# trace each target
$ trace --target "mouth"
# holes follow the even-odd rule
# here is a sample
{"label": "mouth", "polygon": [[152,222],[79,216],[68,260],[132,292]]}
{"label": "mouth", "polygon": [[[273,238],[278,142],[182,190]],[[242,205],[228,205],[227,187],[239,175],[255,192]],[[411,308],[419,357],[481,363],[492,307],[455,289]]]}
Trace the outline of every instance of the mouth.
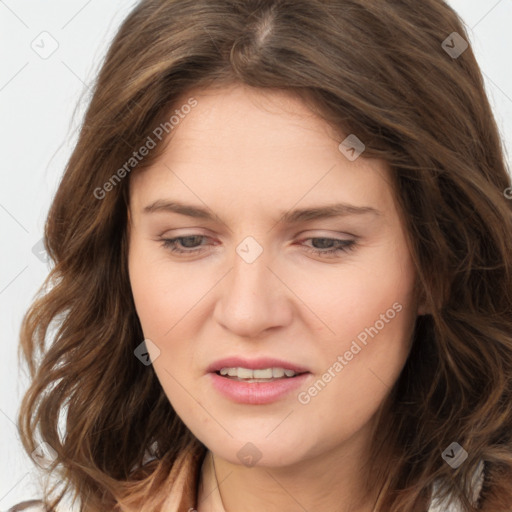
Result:
{"label": "mouth", "polygon": [[224,367],[214,373],[220,377],[235,381],[251,383],[263,383],[281,380],[288,380],[310,372],[302,371],[295,371],[287,368],[279,367],[272,367],[260,369],[254,369],[242,367]]}
{"label": "mouth", "polygon": [[305,385],[311,380],[313,374],[306,368],[280,360],[266,358],[253,361],[249,361],[238,358],[229,358],[212,364],[208,369],[211,385],[220,395],[234,403],[252,405],[260,405],[269,404],[291,398],[292,392]]}

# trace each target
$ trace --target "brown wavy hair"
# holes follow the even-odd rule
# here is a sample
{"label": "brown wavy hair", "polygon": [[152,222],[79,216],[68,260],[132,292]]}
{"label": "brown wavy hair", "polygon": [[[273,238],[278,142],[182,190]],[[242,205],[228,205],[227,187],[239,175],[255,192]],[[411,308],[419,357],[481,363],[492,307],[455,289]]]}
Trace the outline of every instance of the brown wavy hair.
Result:
{"label": "brown wavy hair", "polygon": [[[33,380],[22,401],[18,422],[24,447],[30,454],[42,440],[50,444],[58,456],[48,472],[58,476],[64,488],[45,488],[45,503],[51,511],[69,490],[84,511],[160,511],[168,495],[169,474],[180,455],[191,449],[205,449],[174,412],[151,366],[143,366],[133,353],[144,338],[133,302],[127,268],[127,217],[129,173],[99,199],[99,191],[147,139],[190,91],[240,82],[256,88],[285,90],[299,97],[341,134],[355,133],[366,145],[364,156],[384,159],[391,166],[394,190],[417,272],[418,289],[431,313],[417,318],[411,354],[389,397],[373,441],[368,485],[383,487],[377,506],[380,512],[417,512],[431,495],[434,481],[440,482],[439,494],[461,498],[466,512],[512,510],[512,203],[503,193],[511,185],[503,146],[471,45],[455,59],[441,45],[453,31],[468,40],[462,20],[441,0],[142,0],[129,15],[114,38],[98,75],[80,134],[51,207],[45,228],[45,246],[54,266],[22,323],[20,350]],[[471,476],[482,459],[485,463],[485,481],[478,506],[468,499]],[[468,459],[454,471],[440,455],[455,440],[468,451]],[[152,165],[170,140],[161,143],[131,171]]]}

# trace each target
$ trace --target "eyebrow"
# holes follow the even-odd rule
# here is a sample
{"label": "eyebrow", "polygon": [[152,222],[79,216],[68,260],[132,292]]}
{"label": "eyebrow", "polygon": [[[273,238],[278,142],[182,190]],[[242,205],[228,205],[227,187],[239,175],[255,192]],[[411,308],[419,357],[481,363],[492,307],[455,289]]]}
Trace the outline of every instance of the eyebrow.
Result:
{"label": "eyebrow", "polygon": [[[366,206],[358,206],[346,203],[335,203],[326,205],[280,212],[280,218],[279,222],[286,224],[294,224],[316,220],[354,215],[366,215],[381,216],[382,212],[372,207]],[[170,212],[199,219],[208,220],[218,220],[218,217],[206,208],[174,201],[160,199],[143,208],[143,213],[146,214],[157,212]]]}

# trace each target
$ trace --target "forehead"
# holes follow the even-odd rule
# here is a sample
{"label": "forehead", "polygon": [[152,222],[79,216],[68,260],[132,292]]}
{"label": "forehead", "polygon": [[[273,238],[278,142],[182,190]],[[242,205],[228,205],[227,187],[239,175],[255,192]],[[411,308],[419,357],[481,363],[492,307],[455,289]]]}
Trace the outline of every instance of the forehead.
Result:
{"label": "forehead", "polygon": [[201,145],[206,148],[231,146],[235,150],[235,144],[247,152],[258,152],[263,145],[265,149],[279,149],[285,147],[296,147],[305,137],[311,145],[327,147],[338,140],[332,127],[312,112],[304,102],[289,91],[274,89],[265,90],[242,85],[229,85],[231,86],[194,90],[176,101],[176,107],[186,103],[188,97],[193,96],[197,101],[197,106],[183,118],[171,134],[172,139],[177,138],[182,146],[189,144]]}
{"label": "forehead", "polygon": [[344,201],[377,203],[382,210],[393,206],[388,165],[384,161],[359,157],[356,161],[349,161],[339,150],[340,139],[330,125],[316,115],[298,98],[285,91],[256,89],[245,86],[228,87],[190,91],[175,103],[173,112],[193,96],[198,104],[180,117],[179,123],[172,130],[169,143],[160,157],[150,168],[134,172],[131,178],[136,201],[172,192],[195,202],[204,197],[229,209],[230,205],[239,209],[261,207],[262,203],[291,207],[300,200],[302,207],[309,203]]}

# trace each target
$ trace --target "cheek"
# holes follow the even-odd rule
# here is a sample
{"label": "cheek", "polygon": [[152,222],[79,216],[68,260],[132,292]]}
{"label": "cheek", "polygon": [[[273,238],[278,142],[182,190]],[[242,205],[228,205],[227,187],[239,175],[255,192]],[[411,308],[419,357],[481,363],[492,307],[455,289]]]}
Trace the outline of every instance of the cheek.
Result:
{"label": "cheek", "polygon": [[200,296],[198,290],[194,294],[193,283],[182,273],[169,270],[169,262],[164,251],[155,250],[147,241],[134,239],[130,246],[128,262],[131,287],[136,309],[145,339],[151,340],[158,349],[148,346],[151,357],[152,365],[168,397],[173,397],[173,403],[183,401],[182,408],[186,406],[186,396],[182,397],[183,391],[177,382],[186,382],[190,377],[189,370],[193,353],[193,344],[184,329],[193,318],[194,312],[191,308]]}
{"label": "cheek", "polygon": [[344,349],[344,344],[350,345],[350,341],[361,333],[361,337],[364,342],[365,328],[369,328],[377,322],[377,329],[382,333],[399,342],[415,317],[414,284],[414,267],[405,243],[400,239],[388,241],[384,236],[383,241],[350,256],[339,265],[326,265],[317,272],[302,273],[299,278],[289,275],[288,280],[293,283],[293,291],[308,307],[307,315],[311,315],[309,325],[315,325],[315,331],[321,335],[326,349],[334,351]]}
{"label": "cheek", "polygon": [[152,261],[147,258],[142,249],[135,241],[130,248],[129,259],[129,273],[132,292],[136,309],[145,337],[154,340],[158,340],[169,326],[167,319],[168,311],[173,309],[173,304],[164,299],[164,291],[163,287],[166,276],[162,276],[158,271],[158,266],[152,265]]}
{"label": "cheek", "polygon": [[[416,306],[413,293],[414,269],[408,251],[385,248],[375,254],[374,260],[342,268],[337,279],[317,281],[316,301],[313,305],[322,316],[329,328],[322,326],[322,346],[324,365],[320,377],[302,398],[305,402],[311,397],[310,403],[320,416],[329,420],[328,424],[334,437],[340,435],[339,428],[347,435],[361,427],[377,410],[393,387],[408,357],[416,316]],[[329,297],[329,301],[321,301],[318,297]]]}
{"label": "cheek", "polygon": [[204,293],[205,284],[199,282],[186,272],[173,266],[163,249],[158,246],[158,242],[140,241],[136,239],[131,244],[128,258],[130,281],[135,305],[142,327],[145,336],[160,343],[180,329],[183,319],[188,320],[194,306]]}
{"label": "cheek", "polygon": [[193,314],[198,312],[192,307],[204,293],[194,289],[194,282],[180,272],[168,272],[169,261],[164,258],[157,258],[134,243],[129,258],[129,272],[135,305],[145,338],[149,338],[158,347],[158,351],[150,348],[152,366],[163,390],[178,416],[187,420],[187,425],[193,428],[194,432],[203,432],[210,418],[191,396],[197,394],[192,390],[198,376],[192,371],[195,351],[194,334],[186,330],[192,325],[198,325],[199,321]]}
{"label": "cheek", "polygon": [[[325,378],[330,381],[324,388],[321,381],[317,387],[322,389],[322,397],[317,401],[327,406],[334,401],[341,403],[362,416],[376,408],[397,379],[409,353],[416,316],[416,305],[414,295],[414,268],[405,244],[391,243],[367,252],[368,258],[348,262],[329,278],[310,280],[306,284],[316,291],[309,294],[308,305],[323,322],[316,321],[324,366],[319,373],[331,371]],[[340,363],[338,356],[344,358]]]}
{"label": "cheek", "polygon": [[175,408],[186,414],[190,407],[190,395],[184,391],[183,385],[189,390],[201,375],[202,368],[198,366],[196,359],[201,352],[201,347],[196,344],[200,337],[198,331],[205,322],[207,313],[201,300],[205,297],[216,281],[215,276],[210,280],[197,278],[198,270],[192,264],[186,269],[172,262],[164,250],[146,240],[135,239],[130,248],[128,261],[131,286],[136,309],[145,339],[151,340],[157,348],[149,349],[154,370],[166,394]]}
{"label": "cheek", "polygon": [[359,272],[354,271],[345,280],[347,287],[340,293],[334,296],[333,306],[338,312],[338,316],[333,318],[334,330],[351,339],[357,338],[363,344],[374,337],[389,339],[388,343],[400,343],[405,336],[414,313],[413,288],[413,272],[404,271],[397,265],[381,266],[381,268],[373,267],[373,272],[363,270]]}

